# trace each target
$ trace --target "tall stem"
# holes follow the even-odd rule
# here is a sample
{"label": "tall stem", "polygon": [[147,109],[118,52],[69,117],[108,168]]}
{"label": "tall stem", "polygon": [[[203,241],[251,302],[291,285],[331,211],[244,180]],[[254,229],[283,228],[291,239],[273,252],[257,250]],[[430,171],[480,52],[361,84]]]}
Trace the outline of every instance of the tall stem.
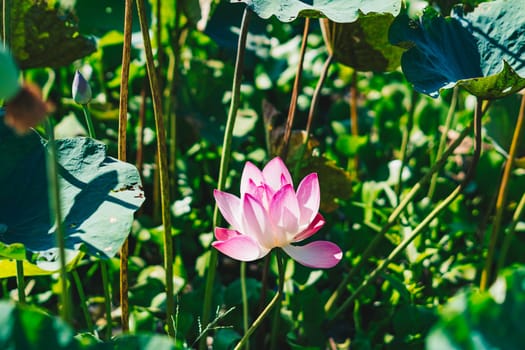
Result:
{"label": "tall stem", "polygon": [[307,16],[305,19],[304,26],[303,37],[300,51],[299,60],[298,64],[291,97],[290,106],[288,113],[283,139],[283,143],[281,151],[281,158],[286,161],[288,151],[289,141],[291,136],[293,123],[295,115],[296,108],[302,74],[303,65],[307,44],[310,20]]}
{"label": "tall stem", "polygon": [[3,34],[3,41],[4,47],[9,47],[11,39],[10,34],[10,15],[11,1],[13,0],[3,0],[2,3],[2,20],[3,26],[2,30]]}
{"label": "tall stem", "polygon": [[[119,108],[119,126],[118,149],[118,158],[122,161],[126,161],[127,129],[128,95],[129,90],[128,88],[130,64],[132,24],[132,0],[125,0],[124,31],[124,40],[122,58],[120,93]],[[119,277],[120,283],[121,326],[123,332],[129,332],[129,326],[128,271],[128,266],[129,244],[127,238],[120,249],[120,273]]]}
{"label": "tall stem", "polygon": [[67,281],[67,276],[65,252],[65,236],[63,224],[63,219],[61,207],[60,186],[58,176],[58,156],[54,136],[53,126],[51,121],[48,117],[45,124],[48,138],[47,149],[48,152],[47,163],[48,187],[50,192],[51,222],[56,224],[56,240],[58,248],[59,262],[59,270],[61,290],[60,298],[61,300],[61,318],[67,323],[71,323],[71,304],[69,291]]}
{"label": "tall stem", "polygon": [[80,302],[80,306],[82,310],[88,331],[91,333],[94,333],[94,327],[92,319],[87,306],[87,301],[83,286],[78,272],[76,269],[73,269],[71,273],[79,296]]}
{"label": "tall stem", "polygon": [[[330,54],[325,61],[323,68],[312,97],[312,100],[310,104],[309,112],[305,129],[306,136],[301,148],[300,153],[299,160],[303,160],[304,152],[306,151],[310,137],[311,129],[313,121],[321,94],[322,87],[326,78],[328,74],[329,69],[333,60],[333,55]],[[301,162],[300,161],[295,165],[294,172],[294,177],[297,177],[301,166]]]}
{"label": "tall stem", "polygon": [[283,259],[280,251],[276,251],[276,255],[278,267],[278,273],[279,277],[278,284],[278,290],[270,302],[257,318],[252,324],[248,330],[243,336],[239,342],[235,347],[234,350],[240,350],[245,346],[249,339],[251,335],[258,327],[262,322],[268,314],[277,303],[281,297],[283,289],[284,283],[284,268]]}
{"label": "tall stem", "polygon": [[334,319],[340,314],[352,303],[362,290],[384,270],[433,220],[442,211],[450,205],[455,198],[463,191],[474,175],[481,152],[481,128],[482,102],[478,99],[474,120],[475,144],[475,148],[472,162],[463,181],[440,203],[432,210],[412,232],[408,237],[404,240],[390,253],[388,257],[379,264],[364,280],[361,284],[343,304],[332,314],[328,315],[329,319]]}
{"label": "tall stem", "polygon": [[[218,190],[223,190],[225,186],[231,152],[231,144],[236,117],[240,99],[240,89],[241,85],[248,28],[252,12],[246,7],[243,14],[240,30],[232,89],[232,94],[230,107],[226,124],[221,156],[218,184]],[[210,317],[211,307],[218,254],[216,250],[212,249],[210,253],[205,289],[202,318],[202,324],[206,325],[209,321]],[[213,217],[213,227],[217,227],[220,219],[217,205],[215,205]],[[205,349],[206,345],[205,338],[199,342],[199,349]]]}
{"label": "tall stem", "polygon": [[166,274],[166,321],[168,329],[168,334],[173,337],[175,334],[172,319],[174,315],[174,298],[173,275],[173,244],[171,231],[170,196],[167,155],[166,134],[162,113],[161,96],[153,56],[151,43],[149,35],[144,0],[137,0],[136,3],[138,11],[141,30],[145,49],[147,70],[149,78],[150,86],[153,102],[154,115],[157,134],[157,153],[159,165],[159,172],[161,193],[162,213],[162,219],[164,231],[164,266]]}
{"label": "tall stem", "polygon": [[23,261],[19,260],[16,260],[16,277],[18,296],[18,300],[20,304],[26,304],[25,289],[24,270]]}
{"label": "tall stem", "polygon": [[[241,289],[243,312],[243,326],[245,334],[248,330],[249,324],[248,316],[249,318],[249,308],[247,295],[246,284],[246,262],[242,261],[240,264],[240,277]],[[249,341],[245,343],[246,350],[250,349]]]}
{"label": "tall stem", "polygon": [[[358,97],[357,81],[358,79],[357,71],[358,70],[354,69],[352,75],[352,82],[350,88],[350,112],[351,132],[352,136],[357,137],[359,136],[358,113],[357,105]],[[359,167],[359,160],[357,155],[355,155],[353,161],[353,167],[348,163],[349,170],[352,169],[352,173],[357,174]]]}
{"label": "tall stem", "polygon": [[107,322],[106,329],[106,340],[111,339],[112,333],[112,329],[111,304],[111,296],[109,276],[108,267],[109,263],[105,260],[100,260],[100,265],[102,277],[103,289],[105,306],[106,324]]}
{"label": "tall stem", "polygon": [[83,111],[88,129],[88,133],[89,137],[95,139],[96,137],[95,131],[91,116],[89,110],[88,105],[86,104],[82,104],[81,106]]}
{"label": "tall stem", "polygon": [[501,223],[507,197],[509,180],[513,167],[515,158],[522,134],[522,130],[525,117],[525,95],[523,95],[514,133],[507,160],[505,164],[503,175],[500,185],[498,196],[496,202],[496,209],[487,256],[485,263],[484,269],[481,276],[480,287],[481,290],[485,290],[492,281],[492,267],[494,256],[494,254],[500,231]]}

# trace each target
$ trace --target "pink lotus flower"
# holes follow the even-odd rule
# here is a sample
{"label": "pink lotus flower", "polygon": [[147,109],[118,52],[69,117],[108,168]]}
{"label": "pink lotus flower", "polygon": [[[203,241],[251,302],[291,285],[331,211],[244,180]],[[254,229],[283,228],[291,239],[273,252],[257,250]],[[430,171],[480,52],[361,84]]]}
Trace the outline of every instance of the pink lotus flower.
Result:
{"label": "pink lotus flower", "polygon": [[306,266],[316,268],[329,268],[335,266],[342,258],[341,249],[330,241],[316,241],[300,246],[291,244],[302,241],[316,233],[325,223],[324,218],[318,212],[320,201],[320,190],[318,178],[316,173],[309,174],[301,181],[295,193],[290,173],[281,159],[277,157],[272,160],[261,171],[249,161],[245,165],[241,180],[240,198],[228,193],[215,190],[214,195],[222,215],[232,227],[231,229],[216,227],[215,232],[216,241],[211,244],[222,253],[234,259],[242,261],[251,261],[264,257],[273,248],[280,247],[296,261]]}

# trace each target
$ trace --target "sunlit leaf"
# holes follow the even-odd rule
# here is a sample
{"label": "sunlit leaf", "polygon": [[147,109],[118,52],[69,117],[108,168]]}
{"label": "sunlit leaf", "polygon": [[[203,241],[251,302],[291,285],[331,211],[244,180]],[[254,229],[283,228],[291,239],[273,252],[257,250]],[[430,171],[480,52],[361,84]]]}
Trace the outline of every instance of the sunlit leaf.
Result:
{"label": "sunlit leaf", "polygon": [[[61,200],[64,222],[66,250],[68,261],[72,261],[81,252],[102,257],[112,257],[117,253],[130,231],[134,213],[140,206],[144,200],[139,174],[134,166],[106,156],[106,146],[100,142],[87,138],[71,138],[56,141],[59,159]],[[58,270],[57,245],[55,239],[56,225],[51,220],[48,195],[48,185],[46,171],[46,143],[37,133],[30,133],[24,136],[17,136],[1,122],[0,127],[0,161],[3,165],[0,171],[0,182],[2,186],[0,193],[0,241],[5,244],[22,243],[26,248],[29,262],[44,270],[49,271]]]}
{"label": "sunlit leaf", "polygon": [[396,16],[399,12],[401,7],[401,1],[397,0],[369,0],[365,1],[347,0],[334,0],[330,1],[324,0],[303,1],[295,0],[232,0],[232,2],[243,2],[261,17],[266,19],[274,15],[281,21],[286,22],[292,21],[299,16],[312,17],[326,17],[335,22],[342,23],[347,23],[355,21],[361,14],[376,13],[389,13]]}

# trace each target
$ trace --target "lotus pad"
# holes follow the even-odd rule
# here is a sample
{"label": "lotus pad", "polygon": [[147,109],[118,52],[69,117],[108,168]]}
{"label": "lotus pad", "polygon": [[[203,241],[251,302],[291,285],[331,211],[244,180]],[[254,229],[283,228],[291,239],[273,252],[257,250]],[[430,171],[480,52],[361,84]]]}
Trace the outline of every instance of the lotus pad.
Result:
{"label": "lotus pad", "polygon": [[401,1],[397,0],[314,0],[310,1],[288,0],[232,0],[232,2],[243,2],[261,17],[266,19],[274,15],[281,21],[286,22],[292,21],[299,16],[314,17],[326,17],[335,22],[342,23],[348,23],[356,21],[360,14],[377,13],[389,13],[395,16],[398,14],[401,8]]}
{"label": "lotus pad", "polygon": [[[59,172],[61,204],[65,230],[67,255],[70,262],[82,251],[92,255],[103,257],[112,257],[117,253],[130,231],[134,212],[140,207],[144,200],[139,174],[135,167],[107,156],[105,145],[93,139],[78,137],[56,141],[59,163]],[[49,271],[58,269],[57,247],[55,240],[56,225],[50,221],[50,214],[46,168],[46,141],[33,132],[23,136],[15,135],[0,119],[0,183],[2,187],[0,194],[0,241],[5,244],[21,243],[26,247],[28,261],[43,270]],[[7,260],[0,260],[0,275],[5,273]],[[11,258],[12,254],[3,254],[0,248],[0,257]]]}
{"label": "lotus pad", "polygon": [[434,97],[439,96],[439,90],[457,85],[462,86],[475,96],[486,99],[500,98],[516,92],[525,87],[525,16],[525,2],[521,0],[499,1],[480,4],[472,13],[464,14],[461,7],[455,7],[450,17],[442,17],[431,7],[426,8],[422,16],[417,21],[409,20],[407,13],[400,13],[390,28],[390,41],[394,44],[409,48],[403,55],[401,62],[403,71],[416,90]]}

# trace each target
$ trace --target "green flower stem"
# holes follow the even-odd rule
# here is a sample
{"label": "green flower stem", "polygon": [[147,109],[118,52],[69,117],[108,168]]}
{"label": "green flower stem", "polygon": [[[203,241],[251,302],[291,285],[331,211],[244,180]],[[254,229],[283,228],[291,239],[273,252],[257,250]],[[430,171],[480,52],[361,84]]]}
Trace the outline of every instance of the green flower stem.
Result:
{"label": "green flower stem", "polygon": [[280,298],[277,302],[273,312],[273,318],[271,322],[270,346],[268,349],[273,350],[277,349],[277,338],[278,332],[280,328],[280,313],[282,302],[282,298]]}
{"label": "green flower stem", "polygon": [[[505,164],[504,170],[496,202],[496,209],[487,256],[484,268],[482,272],[480,284],[480,290],[485,290],[492,281],[492,276],[493,262],[496,246],[499,236],[502,218],[505,207],[507,197],[509,180],[511,175],[519,144],[522,136],[522,132],[525,116],[525,95],[523,95],[519,113],[515,128],[513,137],[509,152],[508,158]],[[498,272],[494,271],[494,275]]]}
{"label": "green flower stem", "polygon": [[[232,86],[232,94],[230,107],[226,124],[220,164],[218,184],[217,183],[218,190],[223,190],[225,186],[231,152],[231,146],[233,131],[240,100],[240,91],[246,46],[248,27],[252,12],[246,7],[244,11],[240,29],[234,75]],[[210,316],[214,284],[218,254],[215,249],[211,249],[209,257],[204,299],[203,305],[202,324],[206,325],[210,321]],[[213,227],[217,227],[220,219],[217,205],[215,205],[213,217]],[[199,344],[199,349],[206,349],[206,344],[205,339],[202,339]]]}
{"label": "green flower stem", "polygon": [[293,123],[297,106],[297,102],[302,74],[304,60],[307,44],[310,20],[310,17],[305,18],[302,42],[300,50],[299,59],[291,97],[290,106],[288,113],[287,120],[285,125],[285,129],[283,137],[281,153],[280,155],[282,159],[286,162],[289,144],[289,141],[291,136]]}
{"label": "green flower stem", "polygon": [[46,127],[46,132],[48,136],[47,149],[48,153],[47,162],[47,170],[51,212],[51,222],[56,223],[56,239],[58,248],[59,262],[60,267],[59,270],[61,289],[60,297],[61,305],[61,317],[66,323],[71,324],[71,301],[67,281],[67,276],[65,252],[65,237],[61,207],[61,203],[58,173],[58,158],[51,119],[47,118],[45,123]]}
{"label": "green flower stem", "polygon": [[514,235],[516,227],[522,215],[525,211],[525,192],[521,198],[513,216],[512,221],[507,230],[504,242],[501,249],[500,256],[498,262],[496,271],[500,271],[505,264],[506,256]]}
{"label": "green flower stem", "polygon": [[402,179],[403,171],[406,166],[407,160],[407,155],[408,147],[414,123],[414,116],[415,108],[418,94],[414,89],[412,92],[410,108],[408,112],[407,121],[406,126],[403,131],[402,140],[400,151],[400,156],[401,164],[395,188],[395,192],[399,202],[399,198],[402,188]]}
{"label": "green flower stem", "polygon": [[[130,65],[132,28],[132,15],[133,5],[132,0],[125,0],[124,29],[124,38],[122,58],[121,81],[120,89],[119,112],[119,125],[118,148],[118,158],[123,161],[127,160],[126,150],[127,138],[127,123],[128,99],[129,89],[128,89]],[[129,305],[128,292],[129,288],[128,283],[128,266],[129,244],[127,238],[120,249],[120,273],[119,277],[120,285],[121,327],[124,333],[129,331]]]}
{"label": "green flower stem", "polygon": [[84,290],[78,271],[74,268],[71,272],[79,296],[80,302],[80,306],[82,310],[85,320],[87,329],[90,333],[94,333],[94,327],[92,319],[87,306],[87,301]]}
{"label": "green flower stem", "polygon": [[[358,96],[359,92],[357,86],[358,79],[357,70],[353,68],[352,77],[352,81],[350,87],[349,105],[350,107],[350,115],[351,135],[357,138],[359,135],[358,108],[357,110]],[[357,178],[359,167],[359,159],[356,153],[353,159],[353,165],[351,159],[348,159],[347,165],[347,169],[351,174],[353,178]]]}
{"label": "green flower stem", "polygon": [[326,303],[324,308],[326,313],[331,313],[337,299],[344,291],[348,283],[355,274],[362,269],[363,265],[368,261],[372,253],[381,241],[388,230],[396,223],[398,218],[402,212],[424,185],[429,182],[433,174],[441,169],[445,164],[448,158],[464,139],[472,130],[472,124],[471,124],[461,132],[457,139],[456,139],[430,169],[428,173],[415,184],[390,215],[380,231],[368,246],[362,255],[359,261],[345,277],[331,296]]}
{"label": "green flower stem", "polygon": [[103,289],[105,305],[106,323],[107,323],[106,328],[106,340],[111,339],[112,333],[111,300],[111,293],[110,289],[108,261],[104,260],[100,260],[100,265],[102,277]]}
{"label": "green flower stem", "polygon": [[[453,124],[458,97],[459,86],[455,86],[453,90],[453,94],[447,115],[445,122],[444,129],[441,135],[436,156],[436,160],[440,158],[445,148],[447,140],[448,132],[451,128]],[[428,191],[427,196],[431,201],[435,191],[439,174],[437,172],[433,174]]]}
{"label": "green flower stem", "polygon": [[430,212],[412,232],[407,238],[406,238],[366,277],[361,284],[341,306],[333,313],[327,316],[330,320],[334,319],[344,311],[356,298],[363,289],[372,281],[420,234],[442,211],[449,206],[464,189],[473,177],[480,157],[482,144],[481,139],[481,118],[482,114],[481,107],[482,103],[479,99],[478,101],[474,118],[475,142],[475,148],[472,162],[463,181],[440,203]]}
{"label": "green flower stem", "polygon": [[[248,320],[249,312],[249,308],[247,295],[246,284],[246,262],[242,261],[240,264],[240,278],[241,290],[243,310],[243,327],[245,334],[248,330],[249,324]],[[249,341],[245,343],[246,350],[250,350]]]}
{"label": "green flower stem", "polygon": [[260,314],[247,331],[236,346],[235,346],[234,350],[239,350],[243,348],[247,343],[251,335],[258,327],[276,304],[277,304],[282,295],[284,284],[284,268],[283,259],[281,255],[281,252],[277,250],[276,252],[276,256],[278,267],[278,290],[270,302]]}
{"label": "green flower stem", "polygon": [[24,269],[23,265],[23,261],[19,260],[16,260],[16,277],[18,296],[18,300],[20,304],[24,304],[26,303],[25,290]]}
{"label": "green flower stem", "polygon": [[166,275],[166,322],[168,329],[168,333],[172,338],[176,334],[173,326],[174,308],[173,261],[173,242],[171,230],[170,196],[169,173],[167,157],[166,132],[162,112],[161,95],[157,77],[157,73],[154,62],[151,41],[149,35],[144,0],[137,0],[136,3],[138,11],[140,25],[145,49],[147,70],[149,78],[151,94],[152,94],[154,115],[157,135],[157,155],[159,167],[159,174],[162,214],[162,219],[164,230],[164,267]]}
{"label": "green flower stem", "polygon": [[97,137],[96,136],[90,112],[87,104],[81,104],[82,108],[85,118],[88,129],[88,133],[89,137],[94,139]]}
{"label": "green flower stem", "polygon": [[11,0],[3,0],[3,5],[2,10],[3,22],[2,20],[3,26],[2,30],[3,34],[3,39],[4,47],[8,47],[10,43],[11,39],[10,32],[10,18]]}

